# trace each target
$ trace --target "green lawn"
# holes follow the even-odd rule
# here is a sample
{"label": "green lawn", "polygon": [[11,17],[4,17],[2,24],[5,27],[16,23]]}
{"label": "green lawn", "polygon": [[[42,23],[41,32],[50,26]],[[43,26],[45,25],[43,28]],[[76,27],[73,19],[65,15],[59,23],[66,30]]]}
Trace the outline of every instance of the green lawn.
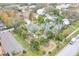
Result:
{"label": "green lawn", "polygon": [[25,41],[22,37],[17,34],[13,33],[13,34],[16,39],[23,47],[27,49],[29,46],[28,42]]}
{"label": "green lawn", "polygon": [[69,39],[73,39],[72,38],[77,36],[79,33],[79,31],[78,31],[71,36],[70,37]]}
{"label": "green lawn", "polygon": [[66,37],[67,36],[75,30],[70,27],[67,28],[62,31],[62,35],[63,33]]}
{"label": "green lawn", "polygon": [[[73,22],[70,26],[71,27],[72,25],[75,29],[75,30],[79,28],[79,21],[77,21]],[[71,36],[70,37],[69,39],[71,39],[79,34],[79,31],[78,31]]]}
{"label": "green lawn", "polygon": [[78,28],[79,28],[79,21],[76,21],[74,22],[65,29],[63,30],[62,31],[63,34],[68,35]]}
{"label": "green lawn", "polygon": [[74,26],[75,28],[79,28],[79,21],[74,21],[76,22],[73,22],[71,26]]}

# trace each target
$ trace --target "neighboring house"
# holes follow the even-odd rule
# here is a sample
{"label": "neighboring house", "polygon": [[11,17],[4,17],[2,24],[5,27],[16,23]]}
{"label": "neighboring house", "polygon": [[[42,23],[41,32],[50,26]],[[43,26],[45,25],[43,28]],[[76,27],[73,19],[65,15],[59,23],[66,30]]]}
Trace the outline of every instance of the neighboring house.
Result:
{"label": "neighboring house", "polygon": [[36,5],[32,5],[30,6],[28,7],[30,8],[36,8]]}
{"label": "neighboring house", "polygon": [[66,9],[71,5],[69,4],[60,4],[62,5],[57,5],[56,8],[60,10],[62,9]]}
{"label": "neighboring house", "polygon": [[54,21],[56,21],[54,20],[58,17],[52,16],[48,15],[50,14],[46,14],[44,15],[48,18],[47,19]]}
{"label": "neighboring house", "polygon": [[18,11],[17,16],[21,17],[25,19],[26,17],[28,20],[29,16],[28,12],[23,12],[22,10],[18,10],[19,12]]}
{"label": "neighboring house", "polygon": [[[55,27],[57,30],[60,30],[64,25],[69,25],[70,24],[70,21],[68,19],[62,19],[62,23],[60,24],[59,22],[58,24],[55,25]],[[63,23],[63,24],[62,24]]]}
{"label": "neighboring house", "polygon": [[56,24],[55,29],[60,30],[63,26],[63,25],[59,23],[60,24]]}
{"label": "neighboring house", "polygon": [[36,31],[40,30],[38,29],[40,28],[36,25],[38,24],[33,24],[31,21],[30,23],[26,25],[26,27],[28,30],[29,31],[30,29],[31,32]]}
{"label": "neighboring house", "polygon": [[21,6],[23,7],[19,6],[18,5],[18,9],[22,11],[22,12],[26,12],[26,9],[29,7],[27,6]]}
{"label": "neighboring house", "polygon": [[24,6],[20,7],[19,5],[18,10],[18,16],[19,16],[25,19],[25,18],[29,19],[29,11],[27,10],[28,8],[28,6]]}
{"label": "neighboring house", "polygon": [[47,22],[48,24],[47,20],[51,20],[50,21],[49,23],[51,27],[51,25],[55,26],[56,22],[56,18],[58,17],[51,16],[47,14],[46,13],[46,18],[44,18],[45,25]]}
{"label": "neighboring house", "polygon": [[38,9],[37,12],[37,14],[42,16],[45,15],[45,11],[43,7],[42,9]]}
{"label": "neighboring house", "polygon": [[48,14],[44,15],[48,18],[46,19],[53,19],[53,17]]}

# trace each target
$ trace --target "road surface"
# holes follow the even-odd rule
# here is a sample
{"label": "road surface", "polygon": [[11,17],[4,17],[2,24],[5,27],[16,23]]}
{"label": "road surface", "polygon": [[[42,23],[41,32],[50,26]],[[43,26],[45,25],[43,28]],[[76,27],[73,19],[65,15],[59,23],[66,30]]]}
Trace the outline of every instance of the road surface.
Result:
{"label": "road surface", "polygon": [[21,46],[16,40],[13,36],[9,31],[4,32],[0,33],[1,43],[5,52],[7,53],[7,52],[11,54],[11,52],[15,51],[13,50],[18,51],[22,51],[23,49]]}
{"label": "road surface", "polygon": [[55,56],[75,56],[79,51],[79,38],[73,45],[68,44]]}

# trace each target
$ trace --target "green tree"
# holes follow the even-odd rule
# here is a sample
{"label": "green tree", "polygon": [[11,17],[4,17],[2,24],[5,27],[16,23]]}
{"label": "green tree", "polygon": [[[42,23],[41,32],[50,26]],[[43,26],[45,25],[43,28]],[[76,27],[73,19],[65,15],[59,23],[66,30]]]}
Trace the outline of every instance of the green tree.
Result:
{"label": "green tree", "polygon": [[30,46],[31,44],[31,49],[34,51],[38,51],[40,47],[39,44],[39,42],[34,40],[32,40]]}
{"label": "green tree", "polygon": [[42,45],[48,43],[49,39],[47,39],[43,37],[42,37],[38,40],[40,40],[40,44]]}
{"label": "green tree", "polygon": [[48,31],[47,39],[52,39],[53,37],[53,33],[50,31]]}
{"label": "green tree", "polygon": [[44,23],[44,18],[46,17],[42,16],[38,16],[38,19],[37,19],[40,24],[43,23]]}
{"label": "green tree", "polygon": [[60,33],[56,35],[55,38],[56,40],[61,41],[64,39],[64,34]]}
{"label": "green tree", "polygon": [[53,11],[54,15],[59,16],[59,10],[55,9]]}

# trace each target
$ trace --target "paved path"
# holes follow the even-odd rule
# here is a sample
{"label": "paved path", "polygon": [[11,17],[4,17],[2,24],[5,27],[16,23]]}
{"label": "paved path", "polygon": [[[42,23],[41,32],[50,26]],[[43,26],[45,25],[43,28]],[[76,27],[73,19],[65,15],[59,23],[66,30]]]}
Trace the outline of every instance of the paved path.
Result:
{"label": "paved path", "polygon": [[79,31],[79,28],[74,31],[68,36],[65,38],[67,39],[71,36],[78,31]]}
{"label": "paved path", "polygon": [[7,54],[7,52],[10,53],[15,50],[18,51],[22,51],[23,49],[21,46],[16,40],[13,36],[9,31],[4,32],[0,33],[1,42],[4,50]]}

